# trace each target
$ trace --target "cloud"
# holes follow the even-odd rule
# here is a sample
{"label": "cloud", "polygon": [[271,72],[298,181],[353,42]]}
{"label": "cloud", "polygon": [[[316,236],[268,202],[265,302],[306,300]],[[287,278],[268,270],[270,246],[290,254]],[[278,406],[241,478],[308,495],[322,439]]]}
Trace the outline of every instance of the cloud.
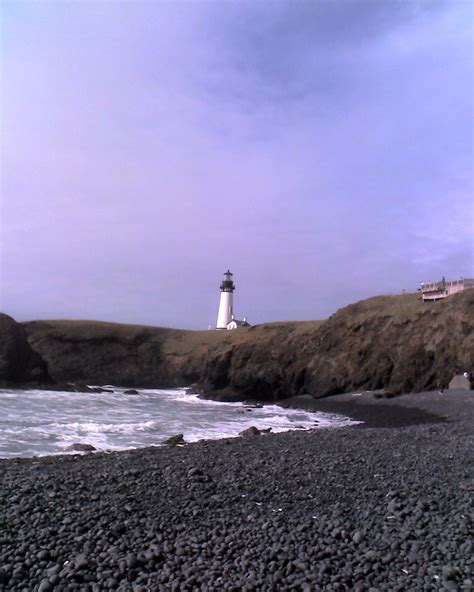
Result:
{"label": "cloud", "polygon": [[353,300],[381,292],[415,289],[420,281],[441,276],[472,275],[472,108],[471,32],[463,3],[350,2],[346,3],[126,3],[4,4],[2,138],[2,308],[18,317],[84,317],[188,327],[205,327],[216,319],[220,274],[230,266],[237,276],[236,309],[255,323],[273,319],[322,317]]}

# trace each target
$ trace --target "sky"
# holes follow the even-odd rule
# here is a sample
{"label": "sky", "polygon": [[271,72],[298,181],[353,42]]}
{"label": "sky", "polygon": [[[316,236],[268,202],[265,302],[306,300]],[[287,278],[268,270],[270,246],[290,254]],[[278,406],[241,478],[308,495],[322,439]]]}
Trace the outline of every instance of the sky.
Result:
{"label": "sky", "polygon": [[18,320],[72,318],[202,329],[216,324],[221,276],[228,268],[235,274],[235,315],[254,324],[270,321],[324,319],[346,304],[375,295],[416,291],[421,281],[474,277],[473,116],[473,5],[470,1],[390,0],[248,1],[98,1],[1,1],[0,199],[0,309]]}

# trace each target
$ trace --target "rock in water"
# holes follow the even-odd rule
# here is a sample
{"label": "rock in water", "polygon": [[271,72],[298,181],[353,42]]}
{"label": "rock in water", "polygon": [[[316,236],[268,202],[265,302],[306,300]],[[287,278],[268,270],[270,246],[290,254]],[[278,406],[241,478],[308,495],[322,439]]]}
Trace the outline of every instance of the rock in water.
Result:
{"label": "rock in water", "polygon": [[176,446],[177,445],[184,445],[185,443],[184,438],[182,433],[180,433],[172,436],[162,442],[163,444]]}

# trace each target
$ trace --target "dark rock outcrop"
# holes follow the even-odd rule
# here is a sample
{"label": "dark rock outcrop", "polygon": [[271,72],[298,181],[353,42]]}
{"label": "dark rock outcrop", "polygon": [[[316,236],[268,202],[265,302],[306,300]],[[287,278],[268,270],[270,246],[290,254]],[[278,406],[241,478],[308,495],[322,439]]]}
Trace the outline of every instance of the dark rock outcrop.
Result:
{"label": "dark rock outcrop", "polygon": [[183,433],[179,433],[179,434],[174,435],[164,440],[162,443],[169,446],[174,446],[183,445],[186,443],[184,439]]}
{"label": "dark rock outcrop", "polygon": [[28,341],[24,327],[6,314],[0,313],[0,383],[6,386],[11,383],[48,382],[49,377],[46,363],[39,354],[34,351]]}

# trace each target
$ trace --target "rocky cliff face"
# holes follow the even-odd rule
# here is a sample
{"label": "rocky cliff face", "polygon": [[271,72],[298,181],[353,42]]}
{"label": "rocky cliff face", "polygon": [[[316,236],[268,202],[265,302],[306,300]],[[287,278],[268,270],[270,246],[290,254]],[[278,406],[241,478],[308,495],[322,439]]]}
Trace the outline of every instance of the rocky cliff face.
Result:
{"label": "rocky cliff face", "polygon": [[194,382],[200,377],[204,358],[210,346],[214,343],[225,340],[227,334],[213,331],[184,331],[162,328],[89,321],[34,321],[23,324],[32,347],[42,355],[47,362],[51,376],[55,381],[103,385],[108,384],[135,387],[164,387],[183,386]]}
{"label": "rocky cliff face", "polygon": [[209,396],[224,399],[248,397],[272,401],[301,394],[309,394],[318,397],[364,389],[389,389],[400,393],[446,386],[455,372],[474,369],[474,291],[470,290],[442,301],[429,304],[421,302],[415,294],[399,296],[380,296],[351,305],[338,311],[325,322],[264,325],[250,329],[247,341],[226,348],[211,348],[207,357],[202,379],[202,387]]}
{"label": "rocky cliff face", "polygon": [[423,303],[414,295],[373,298],[347,307],[339,311],[329,319],[318,336],[308,365],[304,385],[308,392],[325,395],[357,389],[376,389],[385,387],[398,392],[408,392],[448,385],[453,374],[463,369],[473,370],[474,363],[474,290],[434,303]]}
{"label": "rocky cliff face", "polygon": [[43,382],[49,381],[49,378],[45,361],[33,350],[28,342],[25,329],[12,318],[5,314],[0,313],[0,384],[7,385],[10,383],[26,383],[34,381]]}
{"label": "rocky cliff face", "polygon": [[24,324],[31,345],[47,362],[51,375],[55,380],[143,387],[183,386],[198,382],[201,390],[209,397],[231,400],[251,398],[266,401],[274,401],[300,394],[309,394],[318,397],[361,389],[388,389],[406,392],[447,385],[453,374],[474,369],[474,291],[470,290],[436,303],[422,303],[416,294],[376,297],[342,308],[326,321],[272,323],[234,331],[187,331],[83,321],[37,321]]}

